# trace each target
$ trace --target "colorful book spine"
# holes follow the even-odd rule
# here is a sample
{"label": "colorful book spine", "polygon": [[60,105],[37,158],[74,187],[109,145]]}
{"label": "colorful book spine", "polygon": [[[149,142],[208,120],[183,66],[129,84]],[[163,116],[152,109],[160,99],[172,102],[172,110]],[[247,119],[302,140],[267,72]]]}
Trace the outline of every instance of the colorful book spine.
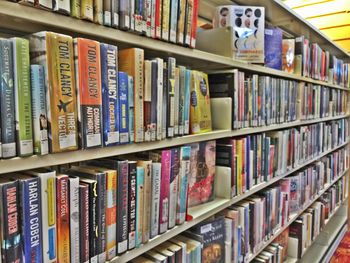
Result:
{"label": "colorful book spine", "polygon": [[16,119],[17,151],[19,156],[27,156],[33,154],[33,135],[31,99],[30,76],[29,46],[29,41],[25,39],[21,38],[12,38],[13,52],[14,78],[15,102],[16,108],[15,113]]}
{"label": "colorful book spine", "polygon": [[89,236],[90,227],[89,229],[90,222],[89,219],[89,188],[87,184],[81,183],[80,182],[79,189],[80,203],[79,210],[79,214],[80,236],[80,262],[87,263],[89,262],[90,257]]}
{"label": "colorful book spine", "polygon": [[159,217],[160,215],[159,222],[159,233],[163,233],[167,231],[168,230],[169,210],[169,192],[170,182],[171,160],[171,150],[164,150],[162,151],[161,162],[161,169],[162,167],[161,176],[161,182],[162,186],[160,192],[160,200]]}
{"label": "colorful book spine", "polygon": [[117,194],[118,192],[117,205],[117,222],[119,223],[117,226],[117,253],[120,254],[126,251],[128,247],[128,161],[118,161],[118,181],[117,185],[118,187]]}
{"label": "colorful book spine", "polygon": [[128,75],[124,72],[118,72],[118,95],[119,103],[118,101],[119,107],[119,115],[120,139],[120,143],[128,143],[129,141],[129,116],[128,95]]}
{"label": "colorful book spine", "polygon": [[80,215],[79,210],[80,199],[79,190],[79,177],[68,177],[69,189],[69,214],[70,222],[69,220],[70,236],[70,263],[80,263],[80,230],[79,219]]}
{"label": "colorful book spine", "polygon": [[129,139],[130,143],[134,142],[134,129],[135,123],[134,116],[135,112],[134,101],[134,80],[132,76],[128,76],[128,97],[129,115]]}
{"label": "colorful book spine", "polygon": [[185,86],[184,105],[184,134],[189,134],[190,120],[190,96],[191,70],[187,69],[186,68],[185,77]]}
{"label": "colorful book spine", "polygon": [[106,180],[106,218],[106,246],[107,260],[113,259],[116,255],[116,244],[117,214],[117,174],[116,170],[108,170]]}
{"label": "colorful book spine", "polygon": [[159,231],[159,208],[160,202],[161,174],[161,163],[154,163],[153,161],[152,166],[152,199],[151,204],[152,202],[151,211],[151,225],[150,238],[152,238],[158,235]]}
{"label": "colorful book spine", "polygon": [[102,145],[102,100],[101,75],[100,44],[96,41],[80,38],[74,40],[75,47],[76,67],[76,76],[78,96],[78,117],[80,128],[80,132],[79,132],[81,144],[83,148],[88,148],[100,146]]}
{"label": "colorful book spine", "polygon": [[162,1],[160,0],[154,0],[155,4],[155,38],[160,39],[162,38],[162,19]]}
{"label": "colorful book spine", "polygon": [[103,124],[103,138],[104,146],[113,146],[119,143],[119,126],[118,85],[118,50],[116,46],[100,43],[101,63],[102,91]]}
{"label": "colorful book spine", "polygon": [[169,41],[169,32],[170,14],[170,0],[163,0],[162,3],[162,13],[161,17],[162,21],[162,39],[166,41]]}
{"label": "colorful book spine", "polygon": [[143,98],[144,90],[143,86],[144,78],[143,70],[144,66],[144,52],[142,49],[132,48],[130,49],[125,49],[119,52],[119,58],[120,70],[125,72],[129,75],[133,77],[134,81],[134,124],[135,122],[134,131],[135,135],[134,140],[136,142],[142,142],[144,139],[144,133],[143,126],[144,122],[143,115],[144,117],[143,111],[144,107],[143,102]]}
{"label": "colorful book spine", "polygon": [[103,23],[103,0],[93,0],[93,21],[94,23],[102,25]]}
{"label": "colorful book spine", "polygon": [[[76,96],[74,66],[73,58],[74,54],[73,49],[73,41],[71,37],[59,34],[48,32],[40,32],[30,36],[30,44],[31,60],[32,64],[39,64],[44,66],[45,78],[45,89],[47,101],[47,112],[49,131],[49,144],[50,152],[54,153],[59,152],[78,149],[77,136],[78,136],[76,102]],[[56,69],[58,64],[59,70]]]}
{"label": "colorful book spine", "polygon": [[70,1],[66,0],[53,0],[53,10],[59,13],[65,14],[66,15],[70,15],[71,12],[70,7]]}
{"label": "colorful book spine", "polygon": [[31,81],[32,103],[33,130],[34,136],[34,153],[39,155],[43,155],[48,154],[48,131],[47,118],[45,90],[44,75],[44,67],[40,65],[31,65]]}
{"label": "colorful book spine", "polygon": [[111,19],[112,27],[117,28],[118,28],[119,24],[119,0],[113,0],[115,1],[111,1]]}
{"label": "colorful book spine", "polygon": [[156,77],[157,83],[157,114],[156,119],[157,117],[156,128],[156,139],[158,140],[162,140],[162,117],[163,111],[162,113],[163,105],[163,59],[157,58],[155,60],[157,63],[157,73]]}
{"label": "colorful book spine", "polygon": [[185,115],[184,111],[185,101],[185,89],[186,81],[185,83],[186,77],[186,68],[182,66],[179,66],[179,100],[178,105],[179,103],[178,110],[178,133],[180,136],[184,134],[185,123]]}
{"label": "colorful book spine", "polygon": [[183,44],[184,42],[184,36],[185,24],[186,6],[186,0],[179,0],[178,9],[177,31],[176,42],[179,44]]}
{"label": "colorful book spine", "polygon": [[167,110],[167,125],[166,123],[167,129],[167,137],[173,137],[174,135],[174,118],[175,114],[174,110],[175,110],[174,106],[175,102],[174,96],[175,90],[175,80],[176,62],[175,58],[169,57],[167,66],[168,74],[167,83],[168,87]]}
{"label": "colorful book spine", "polygon": [[11,40],[4,39],[0,39],[0,56],[2,59],[0,62],[0,97],[1,121],[0,128],[1,132],[0,145],[2,142],[2,152],[0,155],[4,158],[8,158],[16,156],[16,143],[15,112],[15,96],[14,92],[13,59],[13,50]]}
{"label": "colorful book spine", "polygon": [[193,4],[194,0],[187,0],[186,5],[185,23],[184,38],[184,45],[189,46],[191,42],[192,23],[193,11]]}
{"label": "colorful book spine", "polygon": [[144,63],[144,78],[145,76],[144,83],[144,130],[145,132],[144,141],[148,142],[151,141],[151,118],[152,92],[152,62],[149,60],[145,60]]}
{"label": "colorful book spine", "polygon": [[178,8],[179,0],[171,0],[170,3],[170,13],[169,37],[169,41],[175,43],[176,43],[177,29],[178,12]]}
{"label": "colorful book spine", "polygon": [[171,228],[175,226],[176,220],[176,210],[178,198],[177,193],[178,195],[178,186],[180,159],[180,152],[179,148],[173,148],[171,151],[171,167],[170,176],[169,197],[169,215],[168,228]]}
{"label": "colorful book spine", "polygon": [[130,4],[129,0],[120,0],[119,13],[119,28],[123,30],[128,30],[130,27]]}
{"label": "colorful book spine", "polygon": [[155,19],[156,13],[156,0],[151,0],[151,8],[150,25],[150,37],[152,38],[156,38],[155,23],[156,23]]}
{"label": "colorful book spine", "polygon": [[143,10],[142,12],[143,6],[143,0],[135,0],[135,5],[134,22],[134,27],[135,31],[141,33],[143,29],[142,16]]}
{"label": "colorful book spine", "polygon": [[151,141],[155,141],[157,136],[157,113],[158,101],[157,103],[158,97],[157,98],[158,93],[158,82],[157,78],[158,70],[158,64],[156,61],[152,61],[151,68]]}
{"label": "colorful book spine", "polygon": [[136,183],[137,177],[137,169],[136,162],[134,161],[129,161],[128,166],[129,164],[129,175],[128,180],[129,178],[128,188],[129,186],[128,192],[129,196],[128,203],[128,217],[129,221],[128,228],[128,248],[129,250],[135,247],[136,241],[136,200],[137,196],[136,191],[137,191],[136,187],[137,187]]}
{"label": "colorful book spine", "polygon": [[21,212],[22,230],[23,242],[24,262],[35,262],[42,263],[42,248],[43,244],[42,237],[41,200],[41,196],[40,181],[38,177],[34,177],[27,180],[19,180]]}
{"label": "colorful book spine", "polygon": [[81,0],[72,0],[70,1],[71,7],[71,16],[79,19],[81,18]]}
{"label": "colorful book spine", "polygon": [[142,243],[142,221],[144,214],[144,168],[142,167],[137,166],[136,191],[137,191],[136,196],[136,228],[135,243],[135,247],[139,247]]}
{"label": "colorful book spine", "polygon": [[107,182],[106,173],[104,172],[99,171],[95,174],[94,175],[98,183],[97,186],[97,200],[96,215],[97,227],[98,231],[97,248],[98,262],[105,262],[106,260],[106,200]]}
{"label": "colorful book spine", "polygon": [[193,12],[191,24],[191,37],[190,46],[191,48],[195,48],[196,44],[197,26],[198,17],[199,5],[199,0],[193,0]]}
{"label": "colorful book spine", "polygon": [[180,168],[178,186],[178,197],[176,213],[176,224],[181,224],[185,222],[186,216],[186,209],[188,186],[188,179],[190,171],[190,167],[191,147],[189,146],[183,146],[180,150]]}
{"label": "colorful book spine", "polygon": [[89,21],[93,21],[94,19],[94,5],[93,0],[81,0],[81,19],[87,20]]}
{"label": "colorful book spine", "polygon": [[180,111],[179,107],[180,93],[179,95],[180,89],[180,80],[179,69],[178,66],[175,70],[175,75],[174,94],[174,136],[175,136],[179,135],[179,117]]}
{"label": "colorful book spine", "polygon": [[69,206],[69,196],[68,175],[61,175],[56,177],[56,193],[57,203],[56,207],[57,229],[57,262],[70,262],[70,234],[69,223],[70,219]]}
{"label": "colorful book spine", "polygon": [[103,0],[103,25],[106,26],[111,27],[112,22],[111,13],[111,9],[112,1],[110,0]]}

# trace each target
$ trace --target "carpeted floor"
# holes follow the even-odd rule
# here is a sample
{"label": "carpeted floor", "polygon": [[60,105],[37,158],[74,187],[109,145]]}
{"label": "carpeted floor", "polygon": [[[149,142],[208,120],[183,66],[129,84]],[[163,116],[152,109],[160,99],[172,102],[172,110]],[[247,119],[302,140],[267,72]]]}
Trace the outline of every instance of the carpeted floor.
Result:
{"label": "carpeted floor", "polygon": [[348,231],[339,245],[332,258],[331,259],[330,263],[350,263],[350,231]]}

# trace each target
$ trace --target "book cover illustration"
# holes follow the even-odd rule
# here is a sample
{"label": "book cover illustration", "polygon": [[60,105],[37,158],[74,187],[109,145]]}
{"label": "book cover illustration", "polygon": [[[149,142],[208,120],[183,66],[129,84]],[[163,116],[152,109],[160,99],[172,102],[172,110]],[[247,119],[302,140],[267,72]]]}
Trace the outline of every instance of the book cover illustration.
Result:
{"label": "book cover illustration", "polygon": [[276,27],[268,27],[270,28],[265,28],[265,66],[271,68],[279,70],[283,69],[282,68],[282,30]]}
{"label": "book cover illustration", "polygon": [[265,7],[247,6],[232,6],[219,6],[216,10],[213,21],[213,27],[216,28],[231,26],[234,32],[233,39],[233,50],[235,59],[256,63],[264,63],[264,38],[265,16]]}
{"label": "book cover illustration", "polygon": [[215,171],[216,149],[216,141],[206,141],[208,142],[203,142],[191,144],[191,154],[190,171],[188,185],[188,207],[190,207],[211,201],[213,200],[214,196],[214,187]]}

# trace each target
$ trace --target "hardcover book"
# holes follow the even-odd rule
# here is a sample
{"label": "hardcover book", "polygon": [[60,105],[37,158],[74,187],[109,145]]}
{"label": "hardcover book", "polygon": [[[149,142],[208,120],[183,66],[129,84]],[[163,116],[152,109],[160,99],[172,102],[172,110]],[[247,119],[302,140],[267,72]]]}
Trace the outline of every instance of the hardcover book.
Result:
{"label": "hardcover book", "polygon": [[199,0],[193,0],[193,12],[191,24],[192,24],[191,31],[191,33],[190,38],[191,36],[190,46],[191,48],[195,48],[196,44],[197,30],[198,19],[199,5]]}
{"label": "hardcover book", "polygon": [[172,149],[171,150],[171,167],[170,171],[169,200],[169,217],[168,228],[171,228],[175,226],[176,220],[176,210],[178,198],[178,183],[179,179],[180,161],[180,149],[178,148],[174,148]]}
{"label": "hardcover book", "polygon": [[122,161],[122,160],[118,162],[118,180],[117,184],[118,188],[117,193],[118,197],[117,198],[117,223],[118,221],[117,230],[117,253],[120,254],[124,252],[128,249],[128,191],[128,160]]}
{"label": "hardcover book", "polygon": [[61,13],[65,15],[70,15],[71,11],[70,8],[70,1],[66,0],[53,0],[53,10],[59,13]]}
{"label": "hardcover book", "polygon": [[287,72],[290,73],[294,73],[295,53],[295,40],[293,39],[283,39],[282,44],[282,70]]}
{"label": "hardcover book", "polygon": [[71,12],[71,16],[79,19],[81,18],[81,0],[73,0],[70,2]]}
{"label": "hardcover book", "polygon": [[185,222],[186,216],[187,201],[188,191],[188,179],[190,172],[190,165],[191,147],[189,146],[184,146],[180,148],[180,166],[178,186],[178,193],[176,213],[176,224],[181,224]]}
{"label": "hardcover book", "polygon": [[184,42],[185,23],[186,9],[186,0],[179,0],[178,7],[177,26],[176,42],[179,44],[183,44]]}
{"label": "hardcover book", "polygon": [[143,115],[144,117],[143,108],[144,110],[143,100],[144,90],[143,85],[144,77],[143,73],[144,61],[144,52],[142,49],[132,48],[130,49],[125,49],[120,51],[119,54],[120,70],[125,72],[129,75],[134,78],[134,126],[135,124],[134,131],[135,135],[134,140],[136,142],[144,142],[144,133],[143,126],[144,122]]}
{"label": "hardcover book", "polygon": [[111,1],[111,23],[112,27],[117,28],[118,28],[119,24],[119,0],[113,0],[115,1]]}
{"label": "hardcover book", "polygon": [[79,209],[79,215],[80,237],[79,242],[80,248],[80,252],[79,254],[80,258],[80,262],[87,263],[89,262],[90,256],[90,249],[89,244],[90,236],[89,238],[90,227],[89,227],[91,223],[89,220],[89,185],[82,182],[80,182],[79,187],[80,204]]}
{"label": "hardcover book", "polygon": [[110,27],[112,22],[111,19],[112,21],[111,14],[111,2],[113,1],[109,0],[103,0],[103,24],[104,26],[108,26]]}
{"label": "hardcover book", "polygon": [[169,198],[170,184],[171,162],[171,150],[162,150],[161,155],[161,182],[162,186],[160,190],[160,200],[159,217],[160,215],[159,222],[159,233],[163,233],[167,231],[168,230],[169,214]]}
{"label": "hardcover book", "polygon": [[166,41],[169,41],[169,36],[170,12],[170,0],[163,0],[162,3],[161,11],[162,27],[161,33],[162,35],[162,39]]}
{"label": "hardcover book", "polygon": [[45,89],[47,101],[47,118],[49,130],[49,144],[50,152],[54,153],[59,152],[78,149],[77,136],[78,136],[77,127],[76,93],[75,84],[75,79],[73,59],[73,41],[71,37],[59,34],[48,32],[41,32],[34,34],[29,37],[30,43],[31,63],[43,65],[45,74]]}
{"label": "hardcover book", "polygon": [[174,136],[178,136],[179,134],[179,126],[180,110],[179,106],[180,94],[180,74],[179,69],[180,68],[176,67],[175,72],[175,77],[174,96]]}
{"label": "hardcover book", "polygon": [[157,94],[155,95],[157,99],[156,108],[156,137],[157,141],[162,139],[162,129],[163,129],[162,125],[163,105],[163,59],[159,58],[157,58],[152,61],[157,63],[157,71],[155,75],[156,80]]}
{"label": "hardcover book", "polygon": [[144,63],[144,129],[145,133],[144,137],[144,141],[148,142],[151,141],[151,135],[152,131],[151,122],[151,106],[153,102],[152,101],[152,61],[148,60],[145,60]]}
{"label": "hardcover book", "polygon": [[119,71],[118,76],[118,94],[119,116],[120,138],[120,143],[128,143],[129,141],[129,116],[128,95],[128,75],[124,72]]}
{"label": "hardcover book", "polygon": [[269,28],[265,28],[265,66],[271,68],[279,70],[283,69],[282,68],[282,30],[276,27],[267,27]]}
{"label": "hardcover book", "polygon": [[102,43],[100,44],[101,62],[102,93],[103,125],[103,138],[104,146],[113,146],[118,144],[119,140],[119,116],[118,93],[118,47],[111,45]]}
{"label": "hardcover book", "polygon": [[159,214],[160,198],[161,178],[161,163],[156,162],[152,162],[152,188],[151,213],[151,217],[150,221],[151,225],[150,238],[152,238],[158,235],[159,231]]}
{"label": "hardcover book", "polygon": [[176,43],[177,29],[178,11],[179,0],[171,0],[170,3],[170,13],[169,37],[169,41],[175,43]]}
{"label": "hardcover book", "polygon": [[187,69],[186,68],[185,77],[185,85],[184,104],[184,135],[189,134],[190,130],[190,100],[191,102],[190,96],[191,74],[191,70]]}
{"label": "hardcover book", "polygon": [[136,172],[137,170],[136,187],[137,190],[136,195],[136,228],[135,243],[135,247],[139,247],[142,243],[142,231],[144,212],[144,168],[139,166],[137,166]]}
{"label": "hardcover book", "polygon": [[87,20],[89,21],[93,21],[94,19],[94,5],[93,0],[81,0],[81,19]]}
{"label": "hardcover book", "polygon": [[79,221],[80,213],[79,208],[80,204],[79,183],[79,177],[68,177],[69,195],[69,214],[70,222],[69,220],[70,238],[70,263],[80,263],[80,226]]}
{"label": "hardcover book", "polygon": [[129,161],[128,164],[129,165],[128,169],[129,173],[128,178],[129,182],[128,183],[128,196],[129,194],[128,203],[128,236],[128,248],[129,250],[135,247],[136,243],[136,217],[137,187],[137,166],[135,161]]}
{"label": "hardcover book", "polygon": [[216,147],[216,141],[208,141],[206,142],[202,142],[191,144],[191,148],[190,171],[188,185],[188,207],[190,207],[211,201],[214,197],[214,189],[215,169]]}
{"label": "hardcover book", "polygon": [[134,101],[134,81],[133,77],[128,75],[128,96],[129,114],[129,141],[130,143],[134,142],[134,130],[135,122],[134,117],[135,112]]}
{"label": "hardcover book", "polygon": [[31,102],[30,69],[29,52],[29,41],[25,39],[21,38],[12,38],[13,54],[14,76],[14,83],[15,99],[16,111],[15,109],[16,123],[17,151],[19,156],[25,156],[32,155],[33,153],[32,111]]}
{"label": "hardcover book", "polygon": [[103,0],[93,0],[93,21],[94,23],[102,25],[103,23]]}
{"label": "hardcover book", "polygon": [[190,46],[191,40],[192,25],[193,13],[193,8],[194,0],[187,0],[186,3],[186,7],[185,22],[184,41],[184,45],[186,46]]}
{"label": "hardcover book", "polygon": [[0,39],[0,56],[2,59],[0,63],[0,107],[2,115],[0,119],[1,123],[0,128],[1,132],[0,145],[2,142],[2,154],[0,153],[1,158],[8,158],[16,156],[16,143],[15,112],[15,98],[13,64],[13,49],[12,45],[11,40],[4,39]]}
{"label": "hardcover book", "polygon": [[96,41],[80,38],[76,38],[74,41],[75,49],[76,81],[78,96],[77,95],[78,106],[79,134],[81,146],[84,148],[88,148],[102,146],[102,99],[101,76],[100,44]]}
{"label": "hardcover book", "polygon": [[130,27],[130,4],[129,0],[120,0],[119,5],[119,28],[123,30],[128,30]]}
{"label": "hardcover book", "polygon": [[48,129],[47,118],[45,90],[44,75],[44,67],[40,65],[31,65],[31,81],[32,103],[33,130],[34,138],[34,153],[39,155],[43,155],[48,154]]}
{"label": "hardcover book", "polygon": [[174,122],[175,114],[175,97],[174,99],[175,93],[175,80],[176,62],[175,58],[170,57],[168,58],[167,69],[167,117],[166,119],[167,137],[174,137],[174,130],[175,120]]}

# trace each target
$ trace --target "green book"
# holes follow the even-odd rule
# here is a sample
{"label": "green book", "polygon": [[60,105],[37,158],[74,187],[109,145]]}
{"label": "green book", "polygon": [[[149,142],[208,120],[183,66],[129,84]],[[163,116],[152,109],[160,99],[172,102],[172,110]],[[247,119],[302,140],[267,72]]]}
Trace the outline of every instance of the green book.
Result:
{"label": "green book", "polygon": [[14,70],[15,104],[16,125],[16,129],[17,151],[19,156],[27,156],[33,154],[33,136],[32,115],[31,98],[30,75],[29,43],[29,41],[25,39],[21,38],[12,38]]}

